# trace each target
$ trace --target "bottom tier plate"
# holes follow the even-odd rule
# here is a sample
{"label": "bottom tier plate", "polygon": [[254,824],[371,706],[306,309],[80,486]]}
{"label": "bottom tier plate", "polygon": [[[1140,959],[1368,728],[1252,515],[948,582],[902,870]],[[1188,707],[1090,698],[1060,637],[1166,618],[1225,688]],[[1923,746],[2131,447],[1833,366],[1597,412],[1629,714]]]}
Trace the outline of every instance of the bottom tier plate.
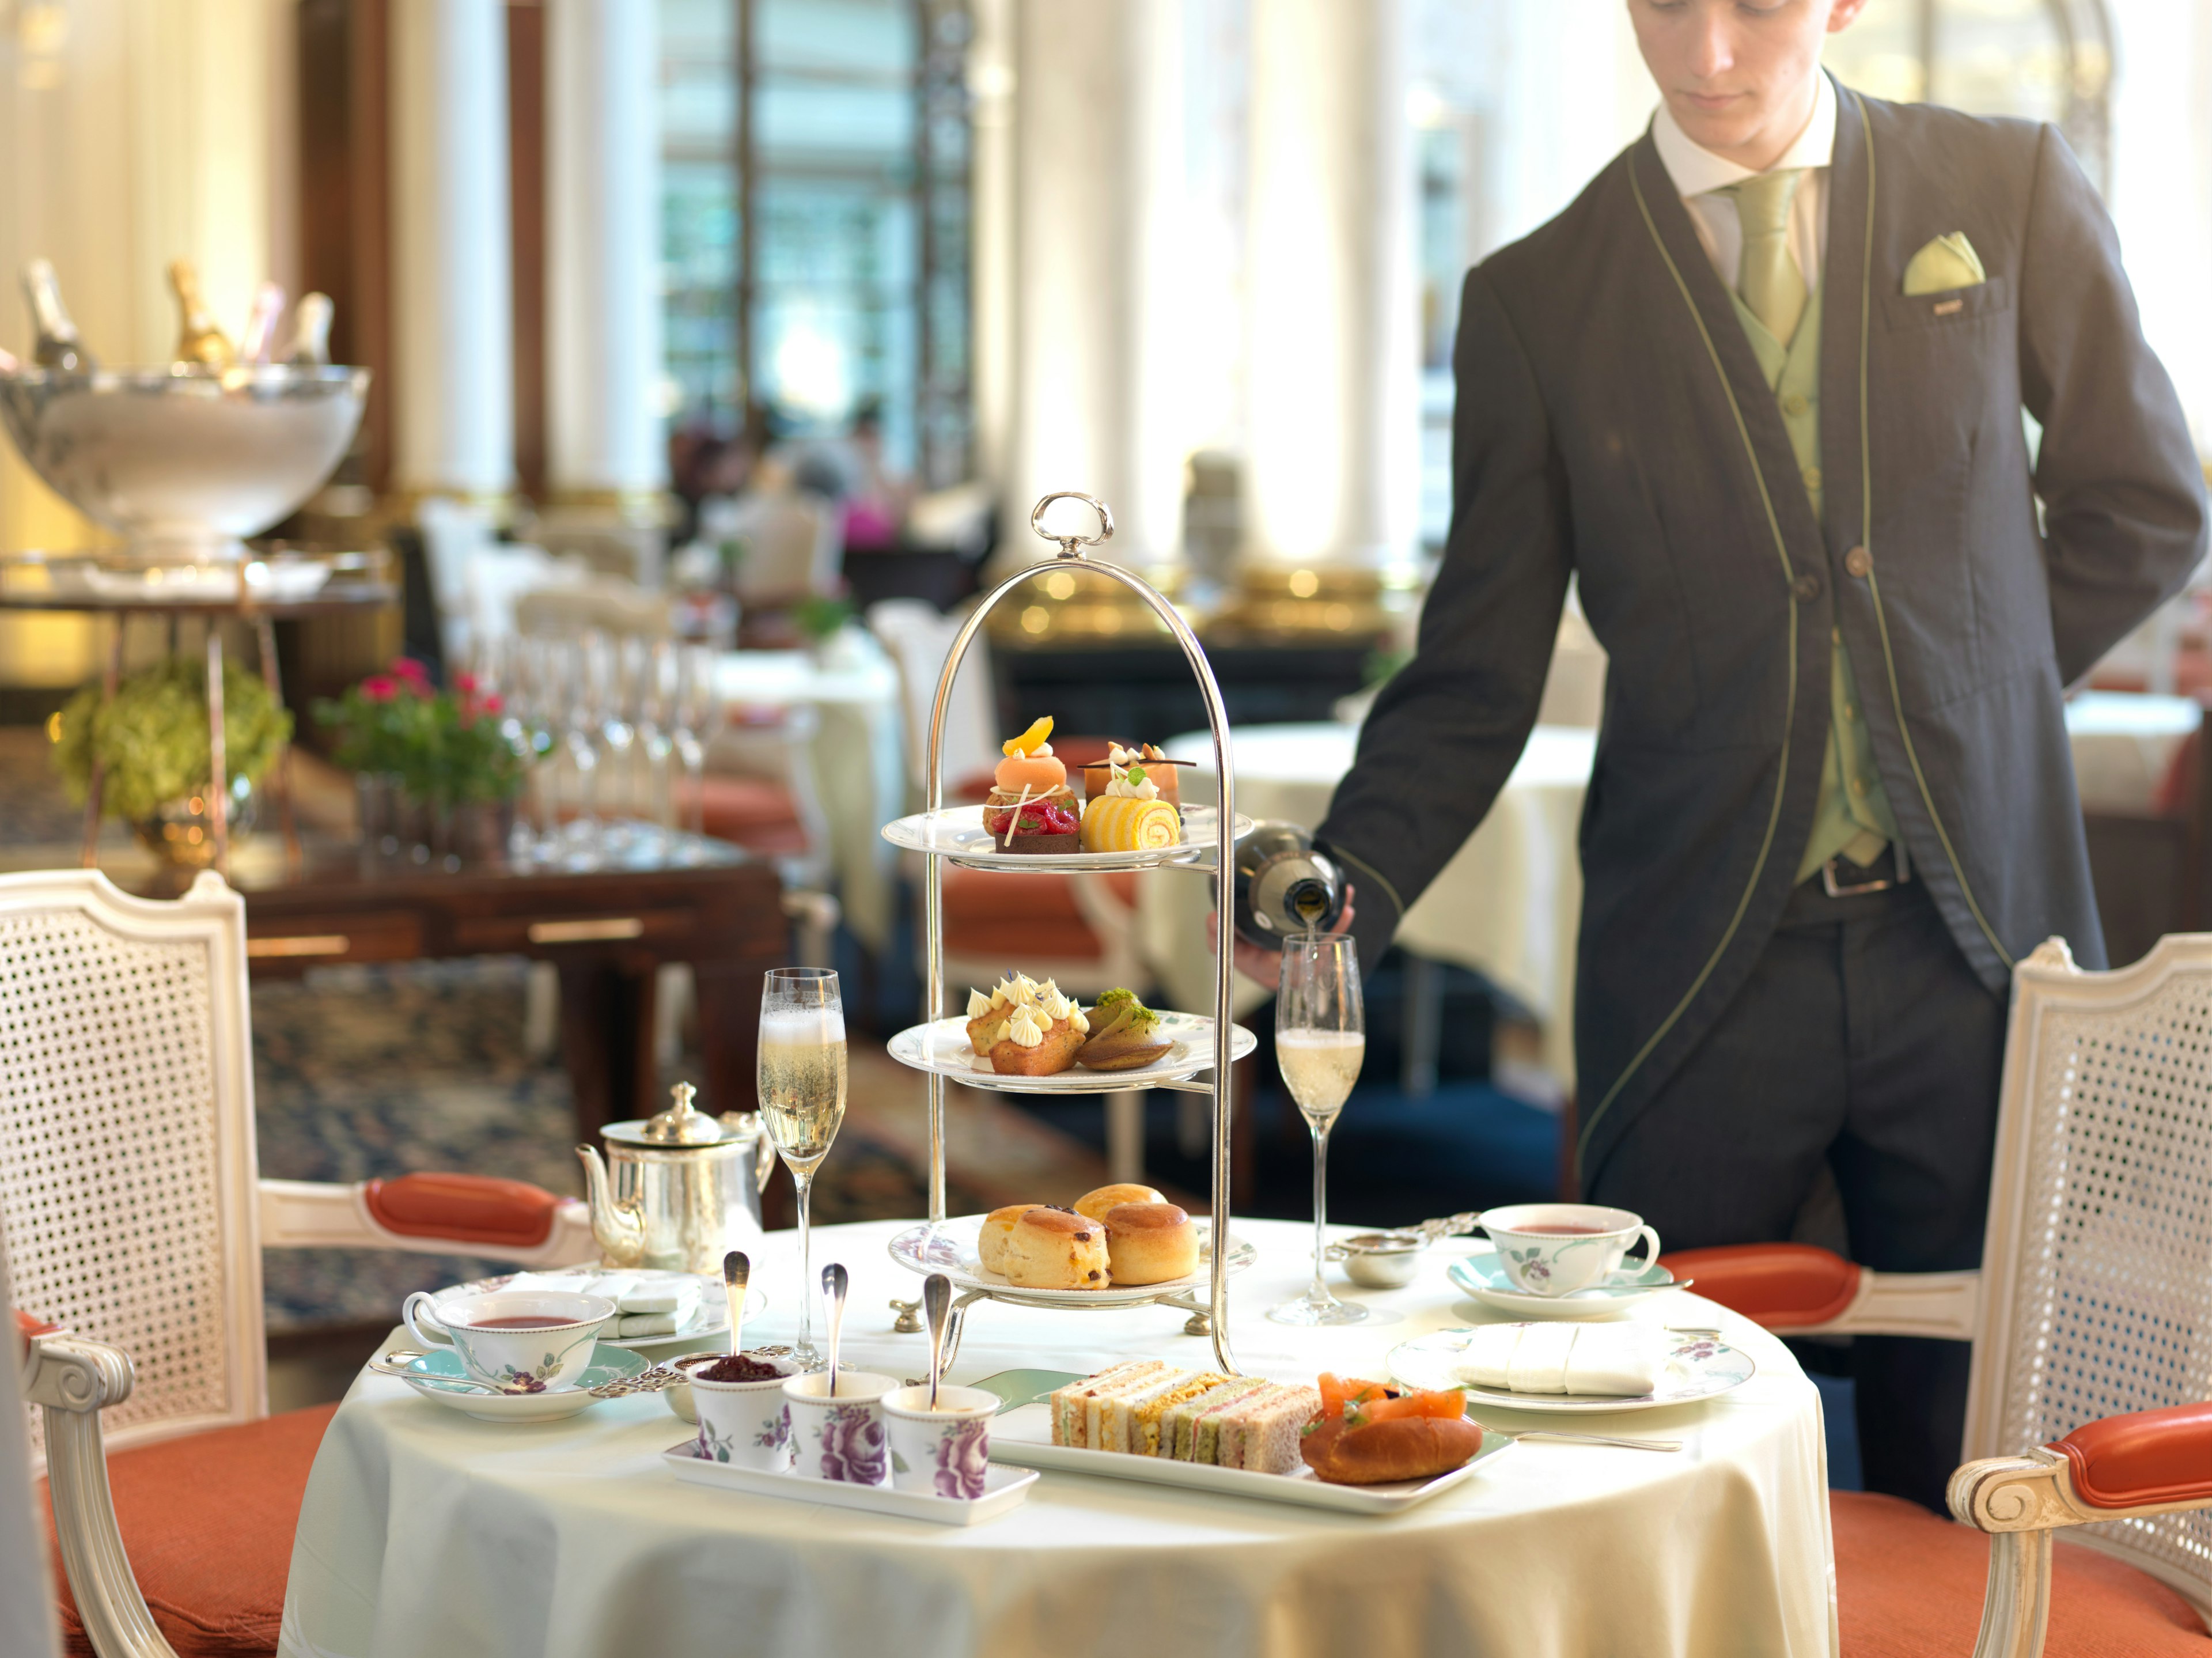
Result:
{"label": "bottom tier plate", "polygon": [[[983,1216],[953,1218],[933,1227],[926,1224],[900,1233],[890,1241],[888,1252],[896,1262],[919,1274],[945,1272],[957,1291],[984,1290],[1000,1298],[1046,1306],[1105,1307],[1142,1305],[1168,1297],[1211,1287],[1212,1233],[1210,1223],[1201,1217],[1195,1221],[1200,1235],[1200,1271],[1174,1279],[1145,1285],[1112,1285],[1098,1290],[1053,1290],[1012,1286],[1003,1275],[983,1268],[977,1245]],[[1256,1249],[1231,1233],[1226,1270],[1234,1274],[1248,1268],[1256,1260]]]}

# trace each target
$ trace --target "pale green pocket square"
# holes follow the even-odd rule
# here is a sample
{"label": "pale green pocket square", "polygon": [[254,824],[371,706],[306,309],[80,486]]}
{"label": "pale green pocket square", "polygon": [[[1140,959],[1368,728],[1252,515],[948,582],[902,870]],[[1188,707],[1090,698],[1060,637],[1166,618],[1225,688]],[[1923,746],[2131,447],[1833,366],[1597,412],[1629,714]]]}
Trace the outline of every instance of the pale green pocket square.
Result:
{"label": "pale green pocket square", "polygon": [[1986,272],[1966,234],[1954,232],[1935,238],[1917,251],[1908,264],[1903,278],[1903,293],[1908,296],[1940,293],[1982,284],[1986,279]]}

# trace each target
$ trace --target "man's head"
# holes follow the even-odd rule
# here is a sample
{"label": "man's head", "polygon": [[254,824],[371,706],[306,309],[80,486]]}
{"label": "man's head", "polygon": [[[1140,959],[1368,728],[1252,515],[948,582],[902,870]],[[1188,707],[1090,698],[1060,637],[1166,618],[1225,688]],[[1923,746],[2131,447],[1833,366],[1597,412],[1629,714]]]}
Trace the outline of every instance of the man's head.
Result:
{"label": "man's head", "polygon": [[1671,113],[1686,135],[1699,146],[1756,171],[1771,165],[1802,130],[1813,110],[1822,39],[1854,21],[1867,0],[1627,0],[1641,52]]}

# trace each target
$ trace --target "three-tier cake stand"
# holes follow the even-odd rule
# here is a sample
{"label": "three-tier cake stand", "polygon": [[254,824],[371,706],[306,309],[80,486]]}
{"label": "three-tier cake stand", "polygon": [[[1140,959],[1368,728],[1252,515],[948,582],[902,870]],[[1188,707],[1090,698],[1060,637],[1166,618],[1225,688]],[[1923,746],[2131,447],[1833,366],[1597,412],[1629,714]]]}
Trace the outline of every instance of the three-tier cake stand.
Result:
{"label": "three-tier cake stand", "polygon": [[[925,1023],[893,1043],[893,1054],[927,1072],[929,1222],[894,1241],[893,1257],[920,1272],[953,1264],[959,1245],[946,1236],[945,1090],[948,1078],[1000,1091],[1034,1091],[1037,1079],[950,1072],[945,1066],[925,1062],[945,1002],[942,881],[945,860],[980,871],[1179,868],[1213,875],[1232,865],[1235,842],[1252,827],[1235,816],[1228,722],[1220,689],[1203,648],[1189,625],[1157,589],[1127,568],[1085,556],[1115,532],[1106,504],[1077,491],[1059,491],[1039,500],[1030,519],[1034,532],[1058,544],[1059,553],[1010,575],[986,595],[951,643],[933,699],[927,747],[926,811],[884,828],[884,837],[925,857]],[[1071,562],[1123,584],[1143,600],[1181,646],[1206,703],[1219,793],[1212,818],[1185,804],[1182,843],[1153,851],[1023,858],[996,852],[976,810],[944,807],[944,726],[957,674],[988,614],[1004,598],[1039,574]],[[1206,1283],[1091,1291],[1030,1291],[968,1275],[948,1327],[946,1360],[957,1353],[966,1309],[980,1300],[1063,1309],[1116,1310],[1158,1304],[1187,1312],[1186,1333],[1210,1334],[1218,1369],[1238,1375],[1228,1334],[1228,1278],[1254,1254],[1231,1236],[1232,1062],[1256,1047],[1253,1035],[1231,1023],[1232,915],[1230,903],[1218,901],[1210,1079],[1197,1051],[1171,1072],[1087,1072],[1052,1091],[1112,1092],[1164,1088],[1211,1096],[1214,1102],[1209,1265]],[[1097,534],[1065,536],[1044,529],[1043,514],[1061,500],[1085,503],[1097,514]],[[918,1302],[899,1303],[901,1330],[918,1330]]]}

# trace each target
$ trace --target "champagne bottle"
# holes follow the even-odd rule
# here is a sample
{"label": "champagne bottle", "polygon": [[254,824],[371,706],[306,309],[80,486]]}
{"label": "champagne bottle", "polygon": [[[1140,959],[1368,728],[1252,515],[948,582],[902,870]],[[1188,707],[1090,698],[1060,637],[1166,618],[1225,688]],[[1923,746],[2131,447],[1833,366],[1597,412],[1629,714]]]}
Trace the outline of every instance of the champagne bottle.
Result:
{"label": "champagne bottle", "polygon": [[317,367],[329,364],[329,336],[335,307],[328,296],[318,291],[303,295],[295,309],[294,334],[280,361],[286,364]]}
{"label": "champagne bottle", "polygon": [[250,365],[264,365],[270,361],[276,326],[287,300],[284,288],[274,282],[264,282],[258,286],[239,349],[239,361]]}
{"label": "champagne bottle", "polygon": [[228,367],[236,360],[234,349],[209,313],[201,293],[197,269],[190,260],[179,258],[170,263],[167,275],[179,308],[179,334],[173,355],[176,363],[218,370]]}
{"label": "champagne bottle", "polygon": [[62,300],[58,280],[51,262],[40,258],[26,265],[22,280],[34,327],[33,361],[39,367],[65,374],[91,374],[98,365],[82,345],[76,330]]}
{"label": "champagne bottle", "polygon": [[1328,854],[1316,847],[1310,832],[1291,823],[1267,822],[1256,825],[1253,833],[1237,846],[1234,871],[1234,895],[1237,932],[1248,941],[1269,950],[1278,947],[1285,935],[1305,931],[1328,932],[1343,913],[1345,884],[1341,870]]}

